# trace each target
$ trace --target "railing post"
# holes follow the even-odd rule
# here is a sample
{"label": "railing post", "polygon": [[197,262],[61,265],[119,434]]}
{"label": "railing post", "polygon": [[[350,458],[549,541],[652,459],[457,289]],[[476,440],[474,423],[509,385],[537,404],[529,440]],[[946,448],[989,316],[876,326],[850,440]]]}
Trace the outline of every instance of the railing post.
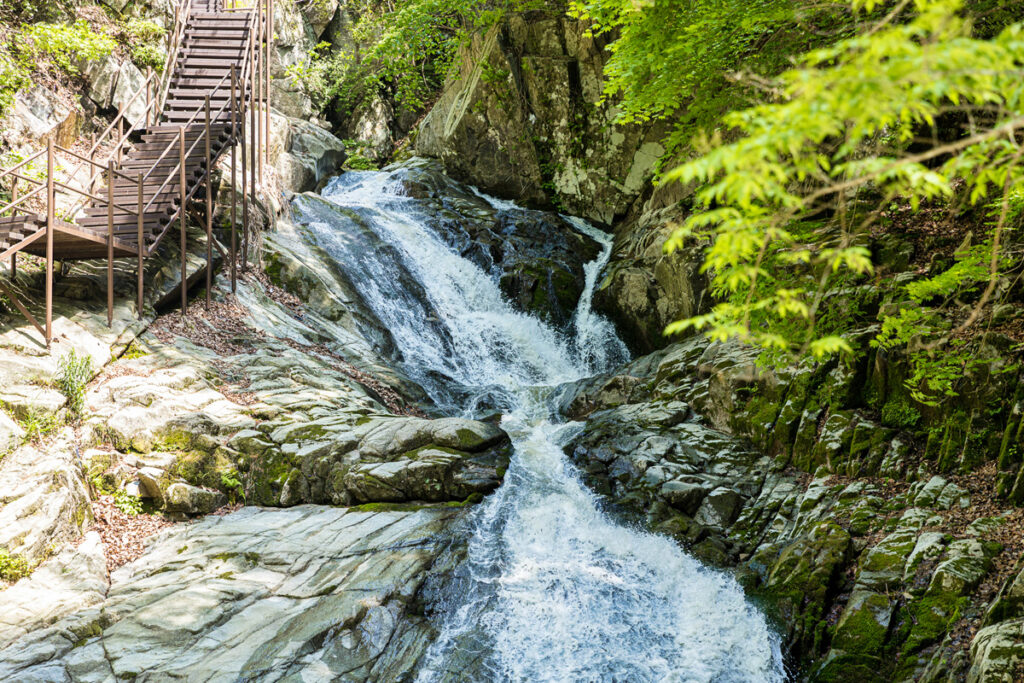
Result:
{"label": "railing post", "polygon": [[[257,123],[258,118],[257,109],[258,105],[257,94],[257,85],[258,81],[256,69],[256,56],[255,42],[258,38],[258,30],[257,35],[250,43],[250,56],[253,61],[250,62],[250,71],[252,82],[252,87],[250,93],[250,160],[251,164],[250,173],[250,191],[255,199],[257,168],[257,149],[259,134]],[[247,271],[248,265],[249,240],[252,227],[247,215],[246,227],[243,237],[243,256],[242,267],[243,271]]]}
{"label": "railing post", "polygon": [[112,326],[113,312],[113,264],[114,216],[115,176],[114,171],[115,165],[113,160],[108,160],[107,199],[107,288],[107,308],[108,328]]}
{"label": "railing post", "polygon": [[147,69],[146,92],[146,106],[145,125],[148,129],[152,124],[152,91],[153,69],[150,65]]}
{"label": "railing post", "polygon": [[186,227],[186,198],[187,194],[185,165],[186,141],[185,126],[181,125],[179,132],[179,161],[180,203],[179,211],[180,217],[180,241],[181,263],[181,299],[182,309],[181,313],[183,320],[187,313],[187,260]]}
{"label": "railing post", "polygon": [[237,178],[236,171],[236,153],[238,142],[237,117],[237,79],[236,64],[231,64],[231,135],[232,139],[231,154],[231,199],[230,220],[231,224],[230,245],[230,265],[231,287],[232,294],[236,294],[237,284],[237,277],[236,260],[237,256],[236,215],[237,192],[236,185]]}
{"label": "railing post", "polygon": [[54,174],[55,170],[54,157],[54,146],[52,136],[47,141],[47,184],[46,199],[47,203],[46,224],[46,257],[45,306],[45,341],[48,349],[52,339],[52,314],[53,292],[54,248],[55,209]]}
{"label": "railing post", "polygon": [[90,140],[90,162],[87,166],[88,189],[91,194],[95,194],[95,175],[94,171],[96,147],[96,133],[92,132]]}
{"label": "railing post", "polygon": [[[248,92],[243,94],[242,100],[243,108],[241,119],[240,133],[241,147],[241,163],[243,215],[242,245],[243,263],[243,271],[245,267],[245,261],[247,253],[249,226],[249,174],[247,166],[247,159],[248,155],[245,146],[246,134],[252,135],[246,123],[245,111],[246,95],[251,96],[251,88],[247,88]],[[251,60],[250,62],[250,77],[251,75]]]}
{"label": "railing post", "polygon": [[205,155],[206,177],[206,253],[207,260],[206,275],[206,304],[208,312],[211,306],[212,274],[212,239],[212,215],[213,211],[212,190],[212,184],[211,137],[211,113],[210,96],[208,93],[205,97]]}
{"label": "railing post", "polygon": [[262,105],[263,92],[262,94],[263,82],[262,72],[263,66],[263,56],[262,43],[264,32],[264,19],[262,9],[262,0],[257,0],[258,26],[256,53],[256,62],[258,66],[256,73],[256,96],[255,109],[257,109],[256,117],[254,153],[259,155],[254,160],[254,170],[258,169],[258,180],[261,187],[263,183],[263,158],[261,149],[263,138],[263,117],[259,109]]}
{"label": "railing post", "polygon": [[264,90],[265,144],[263,149],[264,161],[269,171],[269,149],[271,132],[270,127],[271,118],[270,111],[271,53],[271,49],[273,37],[273,0],[266,0],[267,12],[265,26],[265,83]]}
{"label": "railing post", "polygon": [[[11,254],[10,278],[12,282],[16,280],[17,272],[17,253]],[[18,187],[18,180],[16,177],[12,177],[11,194],[11,199],[12,203],[17,202],[18,198],[17,185]],[[16,207],[11,209],[11,216],[13,217],[16,213]]]}
{"label": "railing post", "polygon": [[137,173],[137,316],[140,320],[143,316],[144,300],[144,258],[145,252],[144,229],[144,184],[142,171]]}

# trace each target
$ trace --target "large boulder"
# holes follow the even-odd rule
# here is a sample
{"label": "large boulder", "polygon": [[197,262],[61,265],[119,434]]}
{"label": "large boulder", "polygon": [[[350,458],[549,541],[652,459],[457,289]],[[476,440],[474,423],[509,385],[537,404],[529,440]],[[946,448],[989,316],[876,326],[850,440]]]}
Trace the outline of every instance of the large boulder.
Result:
{"label": "large boulder", "polygon": [[0,644],[0,679],[12,681],[171,679],[192,680],[344,680],[352,683],[405,680],[434,637],[417,599],[425,580],[443,581],[452,566],[441,553],[454,542],[450,528],[463,517],[460,511],[441,507],[416,511],[369,512],[310,506],[285,510],[249,509],[177,527],[154,539],[143,557],[111,573],[110,589],[100,593],[98,605],[83,601],[69,615],[55,610],[52,624],[39,624],[28,634]]}
{"label": "large boulder", "polygon": [[248,487],[252,501],[260,504],[289,506],[301,503],[331,503],[335,504],[460,502],[489,493],[500,485],[511,458],[510,438],[495,425],[460,418],[428,419],[400,417],[377,417],[356,426],[336,416],[312,421],[266,425],[262,439],[254,431],[239,432],[229,445],[253,456]]}
{"label": "large boulder", "polygon": [[0,648],[38,629],[45,628],[58,619],[101,602],[104,598],[108,587],[106,558],[102,541],[97,531],[89,531],[78,546],[71,546],[45,562],[29,576],[0,593],[0,600],[5,606],[0,612]]}
{"label": "large boulder", "polygon": [[70,146],[77,140],[84,118],[80,109],[70,105],[57,94],[41,86],[36,86],[19,92],[15,95],[13,107],[4,118],[0,127],[0,134],[8,146],[17,149],[26,148],[36,152],[41,141],[51,137],[57,145]]}
{"label": "large boulder", "polygon": [[343,142],[323,128],[304,120],[273,114],[271,118],[270,159],[278,171],[280,183],[285,189],[298,193],[315,189],[320,181],[337,171],[346,158],[346,150]]}
{"label": "large boulder", "polygon": [[202,515],[212,512],[226,503],[226,497],[221,493],[204,489],[184,483],[177,482],[170,485],[162,494],[165,509],[169,512],[190,515]]}
{"label": "large boulder", "polygon": [[305,64],[311,58],[313,48],[317,45],[318,33],[301,8],[314,13],[319,12],[315,7],[331,3],[322,0],[307,3],[287,2],[274,3],[274,15],[275,40],[270,62],[272,75],[270,91],[270,106],[288,116],[303,119],[309,119],[314,111],[312,102],[300,83],[288,73],[290,69]]}
{"label": "large boulder", "polygon": [[[107,438],[120,448],[144,452],[159,450],[190,450],[207,448],[211,437],[231,433],[249,426],[254,422],[243,406],[229,400],[214,388],[204,375],[201,362],[173,349],[164,349],[164,355],[151,355],[126,361],[122,367],[122,374],[108,377],[91,387],[86,396],[86,406],[90,416],[88,422],[97,436]],[[178,362],[168,365],[172,359]]]}

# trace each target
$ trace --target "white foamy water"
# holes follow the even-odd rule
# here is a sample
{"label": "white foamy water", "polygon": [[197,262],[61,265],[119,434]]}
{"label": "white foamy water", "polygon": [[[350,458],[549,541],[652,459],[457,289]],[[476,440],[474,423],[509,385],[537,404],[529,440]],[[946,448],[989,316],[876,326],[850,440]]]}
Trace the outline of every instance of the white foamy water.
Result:
{"label": "white foamy water", "polygon": [[[322,196],[348,212],[348,217],[308,221],[321,245],[347,270],[368,305],[391,332],[403,368],[443,406],[470,414],[487,397],[506,412],[501,424],[512,436],[515,453],[503,486],[474,510],[467,559],[461,579],[435,608],[440,634],[424,659],[416,681],[602,681],[773,682],[785,680],[777,638],[731,577],[704,567],[670,540],[616,523],[601,512],[598,500],[582,483],[561,448],[582,426],[551,422],[547,388],[607,370],[628,359],[626,349],[608,321],[591,309],[591,298],[611,250],[610,238],[581,220],[568,219],[579,230],[601,243],[601,255],[585,268],[586,281],[570,340],[534,317],[516,311],[504,298],[495,277],[455,252],[431,229],[422,202],[402,196],[392,173],[346,173],[326,187]],[[353,235],[370,230],[381,242],[371,248]],[[509,204],[487,198],[497,210],[523,211]]]}

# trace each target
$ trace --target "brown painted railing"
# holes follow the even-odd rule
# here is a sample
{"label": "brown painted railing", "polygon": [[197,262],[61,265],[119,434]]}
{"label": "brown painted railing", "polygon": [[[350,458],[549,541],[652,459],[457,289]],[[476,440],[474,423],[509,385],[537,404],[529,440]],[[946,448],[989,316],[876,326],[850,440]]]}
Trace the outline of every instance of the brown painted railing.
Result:
{"label": "brown painted railing", "polygon": [[[143,171],[133,166],[134,175],[127,174],[121,166],[125,149],[132,137],[160,120],[179,66],[192,13],[192,0],[183,0],[176,5],[172,26],[167,38],[168,53],[163,74],[158,78],[150,71],[141,87],[120,105],[117,115],[100,135],[92,137],[85,154],[64,148],[49,140],[46,147],[8,170],[0,170],[0,181],[10,177],[11,201],[0,207],[0,216],[9,215],[14,222],[25,216],[25,237],[0,252],[0,262],[10,255],[12,278],[16,273],[16,254],[40,239],[46,238],[46,321],[42,326],[1,282],[0,288],[44,336],[48,346],[52,336],[52,309],[55,230],[69,231],[93,242],[92,250],[80,253],[93,255],[97,238],[104,239],[107,247],[108,325],[113,317],[113,262],[115,251],[133,253],[137,260],[138,314],[143,315],[144,259],[152,254],[176,221],[180,225],[182,272],[182,311],[187,312],[186,208],[202,186],[206,189],[207,304],[211,302],[213,242],[212,232],[212,167],[226,146],[213,150],[213,132],[227,129],[231,158],[231,287],[235,292],[237,253],[237,148],[242,142],[242,268],[248,268],[250,191],[262,183],[269,139],[270,52],[273,33],[273,0],[249,0],[243,8],[241,0],[224,0],[232,5],[224,11],[249,11],[240,69],[233,63],[228,74],[209,90],[167,145]],[[158,219],[162,229],[147,242],[145,219],[157,203],[168,204],[167,190],[176,179],[179,186],[171,213]],[[87,204],[94,209],[87,228],[79,228],[56,218],[57,195],[69,195],[67,219],[72,222]],[[115,232],[115,211],[121,215],[117,222],[123,232],[127,215],[135,217],[135,243],[117,239]],[[203,151],[199,176],[189,183],[189,160],[201,143]],[[56,179],[58,154],[77,163],[70,173]],[[25,172],[46,155],[46,179],[32,178]],[[116,192],[120,184],[123,198],[126,183],[135,186],[135,206],[126,206]],[[145,95],[146,105],[130,124],[127,113]],[[45,222],[25,210],[30,205],[45,204]],[[106,234],[100,232],[95,209],[106,208]],[[163,176],[164,162],[176,151],[177,163]],[[210,99],[226,93],[225,101],[214,112]],[[162,179],[154,192],[147,191],[147,181]],[[105,176],[106,196],[95,187]],[[245,152],[247,113],[250,154]],[[105,144],[109,146],[102,161],[96,158]],[[8,236],[16,239],[23,234],[10,229]],[[29,190],[19,195],[19,183]]]}

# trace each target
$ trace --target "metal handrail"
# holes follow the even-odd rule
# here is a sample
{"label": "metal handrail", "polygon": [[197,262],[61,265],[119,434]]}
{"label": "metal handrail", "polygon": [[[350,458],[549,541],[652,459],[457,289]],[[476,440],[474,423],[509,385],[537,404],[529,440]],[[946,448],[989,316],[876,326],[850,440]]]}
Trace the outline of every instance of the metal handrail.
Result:
{"label": "metal handrail", "polygon": [[116,202],[111,199],[104,198],[73,187],[60,182],[55,181],[53,185],[66,191],[75,193],[121,210],[126,213],[138,215],[138,210],[129,208]]}
{"label": "metal handrail", "polygon": [[[91,165],[99,167],[105,172],[108,170],[108,167],[93,160],[64,147],[55,146],[55,150],[59,151],[76,158],[81,161],[80,166]],[[115,174],[127,180],[135,180],[127,175],[115,170]]]}
{"label": "metal handrail", "polygon": [[[180,170],[181,162],[179,161],[177,165],[171,171],[158,189],[147,203],[145,209],[148,210],[157,197],[161,194],[175,174]],[[176,139],[171,141],[145,175],[144,180],[148,179],[149,177],[178,141]],[[188,157],[194,151],[195,147],[198,143],[209,132],[204,129],[197,137],[184,156]],[[186,123],[181,124],[180,128],[185,129],[192,125],[199,114],[205,110],[199,107]],[[228,99],[215,114],[219,117],[225,110],[230,101]],[[227,74],[218,84],[213,92],[217,92],[223,83],[231,74]]]}
{"label": "metal handrail", "polygon": [[[236,81],[239,93],[236,105],[241,107],[243,121],[246,108],[246,94],[254,91],[247,90],[247,80],[252,74],[253,65],[251,59],[245,59],[241,79]],[[257,1],[256,9],[250,13],[246,50],[252,55],[251,47],[254,41],[258,39],[256,24],[260,18],[262,3]],[[175,221],[185,209],[184,203],[194,194],[200,183],[196,183],[195,187],[185,195],[185,201],[177,207],[166,222],[164,229],[157,238],[154,245],[159,243]],[[181,170],[181,161],[179,160],[149,201],[144,210],[148,210],[157,197],[161,195],[171,181]],[[175,139],[163,150],[146,175],[147,179],[166,156],[176,145],[180,145],[180,139]],[[200,112],[205,111],[205,104],[197,109],[186,123],[181,125],[180,130],[193,123]],[[214,88],[211,94],[217,94],[231,73],[224,76]],[[205,132],[199,134],[186,154],[186,158],[203,138]],[[231,101],[229,98],[218,110],[216,116],[220,116]],[[210,169],[206,169],[203,177],[210,173]],[[237,131],[232,129],[232,136],[237,135]]]}
{"label": "metal handrail", "polygon": [[160,89],[155,100],[158,106],[157,111],[161,111],[166,103],[167,93],[172,79],[188,20],[191,13],[191,0],[185,0],[176,6],[173,40],[169,47]]}
{"label": "metal handrail", "polygon": [[11,172],[8,174],[16,180],[22,180],[35,185],[41,185],[45,184],[45,181],[40,180],[26,176],[16,172]]}
{"label": "metal handrail", "polygon": [[0,208],[0,214],[1,214],[23,203],[32,197],[47,189],[47,185],[42,184],[34,190],[5,205]]}

